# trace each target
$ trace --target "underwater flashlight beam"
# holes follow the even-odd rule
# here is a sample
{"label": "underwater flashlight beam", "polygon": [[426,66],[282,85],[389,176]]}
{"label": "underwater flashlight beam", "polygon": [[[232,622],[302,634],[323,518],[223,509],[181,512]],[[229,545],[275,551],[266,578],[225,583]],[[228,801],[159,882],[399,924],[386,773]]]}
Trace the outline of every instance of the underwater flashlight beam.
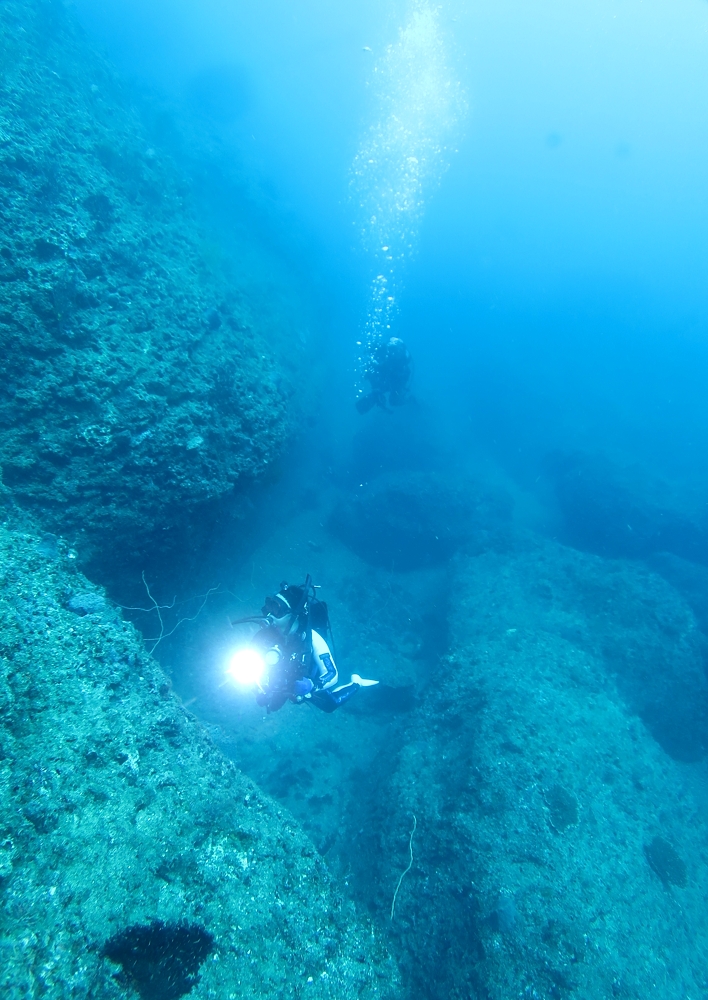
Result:
{"label": "underwater flashlight beam", "polygon": [[226,671],[228,677],[239,685],[247,687],[260,686],[266,669],[266,664],[263,656],[255,649],[247,647],[237,650],[232,656]]}

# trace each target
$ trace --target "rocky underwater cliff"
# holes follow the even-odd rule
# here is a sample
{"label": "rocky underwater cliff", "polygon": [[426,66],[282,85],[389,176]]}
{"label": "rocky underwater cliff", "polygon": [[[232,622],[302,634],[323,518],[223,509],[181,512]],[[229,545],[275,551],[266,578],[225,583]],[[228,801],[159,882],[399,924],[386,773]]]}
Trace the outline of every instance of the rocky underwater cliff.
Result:
{"label": "rocky underwater cliff", "polygon": [[58,0],[12,0],[0,6],[0,338],[4,372],[0,387],[0,464],[3,486],[14,502],[36,514],[43,526],[71,539],[84,562],[107,551],[130,556],[165,544],[171,532],[191,521],[198,506],[230,494],[266,471],[287,442],[295,417],[291,381],[303,359],[304,320],[283,351],[276,331],[266,329],[246,288],[236,286],[205,261],[204,239],[189,209],[188,184],[168,158],[155,149],[111,70],[88,47],[80,30]]}
{"label": "rocky underwater cliff", "polygon": [[224,758],[201,726],[175,699],[165,675],[144,651],[142,641],[77,570],[68,547],[0,527],[0,936],[3,958],[0,968],[0,991],[5,998],[123,998],[137,994],[145,1000],[175,1000],[189,991],[194,998],[279,997],[368,998],[397,996],[397,972],[372,927],[357,920],[310,841],[288,815]]}

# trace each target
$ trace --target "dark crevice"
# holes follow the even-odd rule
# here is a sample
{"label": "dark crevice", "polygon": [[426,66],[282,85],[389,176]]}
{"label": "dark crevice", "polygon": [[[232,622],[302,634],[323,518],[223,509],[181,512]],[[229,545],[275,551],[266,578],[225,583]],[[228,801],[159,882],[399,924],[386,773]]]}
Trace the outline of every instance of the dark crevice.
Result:
{"label": "dark crevice", "polygon": [[199,981],[199,968],[214,948],[214,937],[201,926],[185,922],[167,923],[157,920],[145,925],[133,925],[119,932],[107,941],[103,950],[104,956],[122,967],[120,977],[126,980],[144,1000],[175,1000],[188,993]]}

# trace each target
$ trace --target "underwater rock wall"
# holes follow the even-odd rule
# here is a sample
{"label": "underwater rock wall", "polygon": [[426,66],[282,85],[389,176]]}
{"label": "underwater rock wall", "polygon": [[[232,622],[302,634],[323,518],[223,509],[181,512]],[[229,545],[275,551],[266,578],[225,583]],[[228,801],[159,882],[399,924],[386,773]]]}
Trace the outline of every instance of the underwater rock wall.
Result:
{"label": "underwater rock wall", "polygon": [[[439,681],[393,740],[368,812],[359,813],[359,890],[387,919],[399,878],[404,873],[390,927],[413,994],[442,1000],[451,996],[527,996],[547,1000],[703,996],[708,988],[708,921],[704,904],[708,888],[708,833],[687,775],[639,718],[641,690],[670,717],[673,711],[690,715],[688,699],[706,700],[700,638],[691,612],[664,580],[628,563],[613,563],[531,538],[518,541],[516,553],[457,557],[448,656],[440,665]],[[694,741],[706,736],[698,718],[692,718]]]}
{"label": "underwater rock wall", "polygon": [[[258,316],[243,290],[230,286],[203,263],[202,238],[188,208],[188,189],[173,165],[148,143],[140,123],[108,67],[91,52],[69,13],[58,0],[7,0],[0,7],[0,343],[4,374],[0,384],[0,462],[3,484],[15,501],[37,513],[43,526],[81,543],[82,558],[92,544],[102,550],[119,542],[124,555],[140,549],[153,534],[183,524],[198,504],[224,495],[262,473],[278,454],[292,429],[291,386],[277,355],[278,345],[264,343]],[[304,350],[299,338],[287,339],[290,368]]]}
{"label": "underwater rock wall", "polygon": [[391,998],[398,995],[396,969],[371,928],[360,924],[336,891],[325,864],[288,814],[265,796],[216,749],[199,724],[172,696],[168,681],[144,650],[134,630],[117,616],[102,594],[81,576],[65,545],[0,528],[0,927],[3,947],[0,992],[8,1000],[39,996],[52,998],[124,998],[138,994],[146,1000],[175,1000],[181,995],[222,1000],[244,997]]}

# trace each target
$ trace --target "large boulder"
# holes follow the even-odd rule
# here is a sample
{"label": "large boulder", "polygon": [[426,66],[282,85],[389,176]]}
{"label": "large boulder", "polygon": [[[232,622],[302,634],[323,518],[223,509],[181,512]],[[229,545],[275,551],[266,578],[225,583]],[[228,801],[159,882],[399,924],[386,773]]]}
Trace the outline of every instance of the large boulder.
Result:
{"label": "large boulder", "polygon": [[[457,558],[450,623],[450,655],[441,662],[437,686],[392,737],[389,752],[381,754],[380,784],[352,818],[352,828],[360,830],[355,881],[363,898],[389,920],[413,994],[441,1000],[454,996],[641,1000],[654,994],[673,1000],[705,994],[708,940],[705,900],[708,889],[708,827],[685,766],[676,763],[642,722],[624,689],[622,675],[639,677],[684,699],[694,685],[696,699],[705,703],[705,686],[693,617],[664,581],[627,565],[608,564],[549,543],[530,541],[525,551]],[[661,709],[669,717],[674,707],[666,699]],[[662,675],[652,683],[649,670]]]}
{"label": "large boulder", "polygon": [[564,536],[569,543],[586,550],[611,557],[645,558],[657,552],[670,552],[687,560],[708,565],[708,520],[705,514],[706,489],[699,490],[697,497],[679,491],[634,465],[620,465],[604,455],[577,453],[555,453],[547,458],[545,468],[553,486],[562,521]]}
{"label": "large boulder", "polygon": [[435,565],[445,561],[462,547],[478,551],[502,545],[511,519],[511,500],[506,494],[494,491],[472,479],[446,476],[433,472],[398,472],[378,477],[339,500],[330,519],[330,527],[352,550],[372,564],[391,570],[407,570]]}
{"label": "large boulder", "polygon": [[396,969],[371,927],[358,921],[350,904],[344,902],[316,850],[290,817],[220,754],[199,724],[171,694],[170,685],[131,628],[115,614],[103,595],[78,574],[66,545],[1,528],[0,535],[0,930],[3,946],[0,991],[7,1000],[42,996],[48,1000],[127,999],[174,1000],[190,991],[195,1000],[233,1000],[265,997],[370,1000],[398,996]]}
{"label": "large boulder", "polygon": [[[158,544],[165,530],[186,523],[196,506],[229,493],[268,469],[291,431],[290,382],[280,363],[277,333],[265,331],[258,311],[245,292],[207,265],[202,249],[205,243],[188,208],[188,187],[168,159],[150,145],[139,119],[107,66],[93,54],[63,4],[49,0],[9,0],[0,6],[0,341],[4,371],[0,386],[0,463],[3,484],[15,501],[39,514],[45,527],[80,541],[81,556],[93,545],[125,554]],[[303,339],[291,330],[287,336],[288,363],[298,367]]]}

